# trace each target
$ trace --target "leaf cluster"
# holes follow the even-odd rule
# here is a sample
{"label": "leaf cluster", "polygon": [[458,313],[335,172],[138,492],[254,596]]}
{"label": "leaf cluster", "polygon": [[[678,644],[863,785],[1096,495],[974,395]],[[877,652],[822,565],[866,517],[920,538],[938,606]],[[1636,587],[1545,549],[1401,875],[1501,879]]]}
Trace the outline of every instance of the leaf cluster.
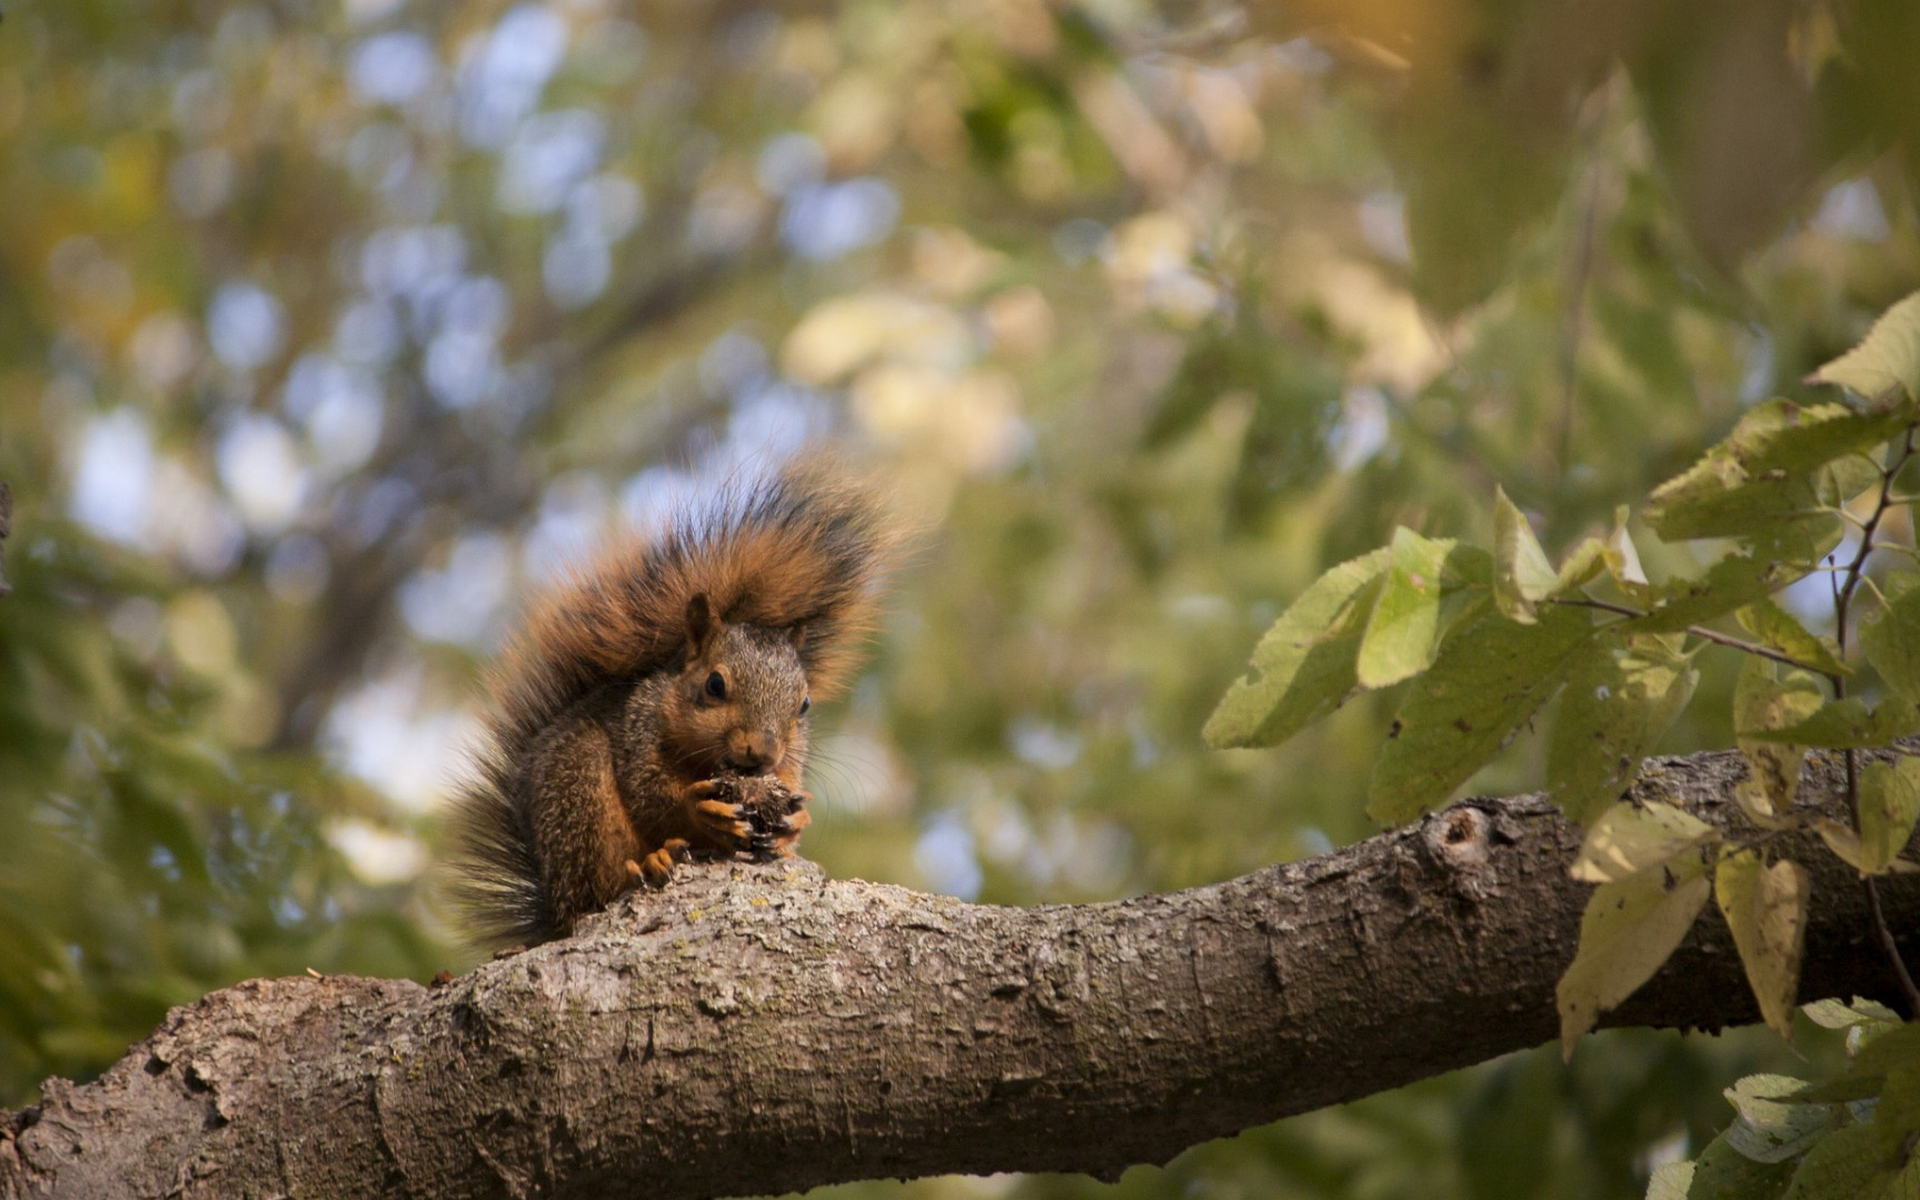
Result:
{"label": "leaf cluster", "polygon": [[1845,1031],[1850,1064],[1835,1077],[1813,1087],[1786,1075],[1766,1074],[1744,1077],[1724,1093],[1738,1116],[1695,1160],[1667,1164],[1655,1169],[1647,1195],[1650,1200],[1690,1200],[1695,1197],[1741,1197],[1756,1200],[1881,1200],[1909,1196],[1920,1182],[1920,1164],[1910,1152],[1920,1132],[1920,1026],[1902,1022],[1897,1014],[1876,1002],[1856,997],[1849,1004],[1832,998],[1804,1006],[1807,1017],[1824,1028]]}
{"label": "leaf cluster", "polygon": [[[118,1057],[173,1007],[244,977],[315,969],[422,975],[440,952],[390,890],[356,880],[324,833],[327,812],[376,811],[329,772],[301,759],[223,745],[220,686],[165,653],[148,658],[127,645],[137,617],[166,618],[155,597],[167,580],[125,556],[91,552],[42,520],[26,519],[7,547],[11,594],[0,596],[0,881],[0,1094],[11,1103],[52,1073],[83,1079]],[[116,600],[118,630],[108,633],[102,611]]]}
{"label": "leaf cluster", "polygon": [[[1397,529],[1390,545],[1329,570],[1292,604],[1254,649],[1252,673],[1231,687],[1205,728],[1214,747],[1272,746],[1331,712],[1358,691],[1407,685],[1371,778],[1369,814],[1399,824],[1439,808],[1553,699],[1561,697],[1546,753],[1547,791],[1588,833],[1572,874],[1596,886],[1583,919],[1578,954],[1557,989],[1565,1049],[1661,968],[1712,898],[1727,922],[1766,1023],[1790,1036],[1809,899],[1806,868],[1772,853],[1780,831],[1810,828],[1865,879],[1915,866],[1902,858],[1920,813],[1920,758],[1858,763],[1853,756],[1920,731],[1920,592],[1910,571],[1871,577],[1868,556],[1883,549],[1913,557],[1912,545],[1889,537],[1887,515],[1913,503],[1898,487],[1920,420],[1920,294],[1894,305],[1856,348],[1816,372],[1811,381],[1843,387],[1851,398],[1805,405],[1779,398],[1753,407],[1689,469],[1653,490],[1639,516],[1663,543],[1713,542],[1720,554],[1700,575],[1649,580],[1621,510],[1609,534],[1586,538],[1553,563],[1521,510],[1501,491],[1494,500],[1492,545],[1482,548]],[[1735,795],[1751,829],[1727,833],[1672,805],[1627,798],[1644,760],[1696,691],[1699,655],[1712,645],[1743,653],[1731,720],[1750,775]],[[1812,749],[1848,755],[1850,819],[1841,821],[1795,801],[1802,764]],[[1804,594],[1787,588],[1820,574],[1830,579],[1831,635],[1808,627]],[[1756,1160],[1731,1142],[1700,1159],[1702,1181]],[[1850,604],[1862,594],[1877,604],[1848,653]]]}

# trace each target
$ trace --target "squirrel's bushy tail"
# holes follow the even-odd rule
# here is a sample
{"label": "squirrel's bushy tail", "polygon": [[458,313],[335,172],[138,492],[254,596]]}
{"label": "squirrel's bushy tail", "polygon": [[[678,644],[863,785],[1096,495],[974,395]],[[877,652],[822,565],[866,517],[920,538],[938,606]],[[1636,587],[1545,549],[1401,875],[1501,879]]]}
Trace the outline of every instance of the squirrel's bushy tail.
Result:
{"label": "squirrel's bushy tail", "polygon": [[532,742],[567,709],[604,684],[633,680],[673,667],[687,642],[686,615],[691,597],[703,593],[724,622],[806,630],[801,656],[811,694],[824,699],[843,691],[858,661],[860,645],[875,623],[883,570],[898,549],[902,533],[873,486],[815,452],[768,477],[735,480],[679,510],[658,531],[634,535],[599,552],[566,581],[537,601],[489,678],[492,705],[486,721],[487,742],[454,799],[452,897],[477,937],[504,944],[553,936],[518,778]]}

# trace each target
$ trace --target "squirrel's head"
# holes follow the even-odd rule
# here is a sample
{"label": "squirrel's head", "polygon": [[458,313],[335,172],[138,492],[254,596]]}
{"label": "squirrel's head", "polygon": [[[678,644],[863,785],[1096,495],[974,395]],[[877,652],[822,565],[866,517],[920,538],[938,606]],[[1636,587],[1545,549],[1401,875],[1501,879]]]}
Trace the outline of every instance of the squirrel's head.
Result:
{"label": "squirrel's head", "polygon": [[782,629],[725,621],[713,608],[706,594],[692,597],[686,612],[687,644],[684,665],[673,685],[666,727],[682,752],[708,770],[728,770],[747,775],[770,773],[805,755],[810,701],[801,655],[805,642],[805,628]]}

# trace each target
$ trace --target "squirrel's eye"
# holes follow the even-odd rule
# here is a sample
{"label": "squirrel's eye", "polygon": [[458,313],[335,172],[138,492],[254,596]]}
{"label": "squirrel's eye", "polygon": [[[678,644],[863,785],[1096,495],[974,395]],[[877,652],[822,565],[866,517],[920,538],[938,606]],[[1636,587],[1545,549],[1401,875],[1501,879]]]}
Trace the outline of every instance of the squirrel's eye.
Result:
{"label": "squirrel's eye", "polygon": [[810,710],[810,696],[805,696],[799,709],[800,715],[804,715]]}
{"label": "squirrel's eye", "polygon": [[705,690],[706,694],[716,699],[725,699],[727,690],[726,680],[718,670],[709,675],[705,684]]}

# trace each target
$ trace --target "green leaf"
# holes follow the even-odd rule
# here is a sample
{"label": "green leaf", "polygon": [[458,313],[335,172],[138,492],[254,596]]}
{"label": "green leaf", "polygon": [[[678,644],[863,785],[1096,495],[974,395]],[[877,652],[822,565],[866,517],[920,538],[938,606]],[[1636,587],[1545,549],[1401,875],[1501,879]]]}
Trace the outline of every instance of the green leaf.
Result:
{"label": "green leaf", "polygon": [[1781,584],[1797,580],[1818,566],[1843,540],[1847,528],[1838,513],[1827,511],[1792,518],[1743,535],[1740,540],[1752,557],[1777,564]]}
{"label": "green leaf", "polygon": [[1459,785],[1489,760],[1557,688],[1571,656],[1594,634],[1593,624],[1584,611],[1557,606],[1542,611],[1536,624],[1522,626],[1491,612],[1444,639],[1435,664],[1414,683],[1380,757],[1371,782],[1369,813],[1383,823],[1400,824],[1440,806]]}
{"label": "green leaf", "polygon": [[[1809,1085],[1796,1099],[1810,1103],[1847,1103],[1880,1095],[1893,1074],[1920,1070],[1920,1023],[1896,1023],[1894,1027],[1868,1039],[1853,1054],[1853,1060],[1840,1075],[1823,1082]],[[1850,1043],[1856,1035],[1874,1030],[1871,1024],[1850,1031]]]}
{"label": "green leaf", "polygon": [[1871,709],[1856,697],[1824,704],[1798,723],[1775,729],[1748,732],[1746,736],[1756,741],[1790,743],[1801,747],[1844,748],[1876,748],[1885,746],[1897,739],[1920,731],[1920,710],[1910,701],[1898,697]]}
{"label": "green leaf", "polygon": [[1827,641],[1809,631],[1794,617],[1769,598],[1761,598],[1736,612],[1735,616],[1740,625],[1760,643],[1792,658],[1812,669],[1827,674],[1852,674],[1838,659]]}
{"label": "green leaf", "polygon": [[1257,644],[1251,662],[1254,673],[1235,682],[1211,716],[1202,735],[1211,748],[1274,746],[1334,710],[1357,685],[1355,663],[1360,643],[1361,623],[1351,618],[1368,613],[1388,563],[1388,550],[1384,548],[1330,569],[1304,591]]}
{"label": "green leaf", "polygon": [[1624,1001],[1665,963],[1689,931],[1712,890],[1698,851],[1689,849],[1658,870],[1645,871],[1597,887],[1585,908],[1576,958],[1557,985],[1563,1053],[1570,1056],[1574,1042],[1595,1025],[1600,1014]]}
{"label": "green leaf", "polygon": [[1537,540],[1527,519],[1502,489],[1496,489],[1494,514],[1494,562],[1493,585],[1494,599],[1501,612],[1510,619],[1527,623],[1534,622],[1534,604],[1555,591],[1559,578]]}
{"label": "green leaf", "polygon": [[1792,1162],[1770,1163],[1758,1162],[1740,1153],[1724,1134],[1708,1145],[1696,1161],[1691,1185],[1687,1193],[1688,1200],[1774,1200],[1783,1193],[1794,1170]]}
{"label": "green leaf", "polygon": [[1866,657],[1890,688],[1909,701],[1920,704],[1920,591],[1910,589],[1890,601],[1888,608],[1878,619],[1864,623],[1859,632],[1860,645]]}
{"label": "green leaf", "polygon": [[1897,435],[1914,418],[1911,404],[1883,405],[1864,412],[1841,404],[1801,405],[1780,398],[1756,406],[1743,415],[1732,431],[1687,471],[1653,490],[1645,516],[1658,534],[1669,541],[1708,537],[1738,537],[1770,533],[1799,519],[1813,517],[1821,505],[1812,473],[1834,460],[1875,449]]}
{"label": "green leaf", "polygon": [[1876,1075],[1884,1076],[1896,1072],[1920,1069],[1920,1023],[1908,1023],[1869,1044],[1859,1052],[1849,1070],[1849,1074]]}
{"label": "green leaf", "polygon": [[1877,406],[1863,410],[1836,403],[1801,405],[1786,399],[1776,399],[1755,406],[1740,421],[1726,443],[1751,478],[1775,473],[1802,474],[1845,456],[1870,452],[1902,433],[1912,417],[1911,405],[1903,403]]}
{"label": "green leaf", "polygon": [[1703,579],[1670,581],[1650,594],[1658,600],[1651,612],[1633,621],[1633,629],[1650,632],[1675,632],[1714,619],[1756,602],[1805,573],[1768,558],[1739,554],[1725,556],[1712,565]]}
{"label": "green leaf", "polygon": [[1466,573],[1476,573],[1474,558],[1484,559],[1485,551],[1461,547],[1451,540],[1429,540],[1403,527],[1396,529],[1389,551],[1388,571],[1360,644],[1356,676],[1361,685],[1373,689],[1392,685],[1424,670],[1433,663],[1444,627],[1443,602],[1450,592],[1458,597],[1464,586]]}
{"label": "green leaf", "polygon": [[1694,468],[1653,490],[1643,516],[1659,537],[1668,542],[1714,537],[1740,537],[1769,532],[1784,524],[1816,515],[1819,504],[1811,479],[1783,476],[1751,481],[1731,455],[1717,447]]}
{"label": "green leaf", "polygon": [[1835,1130],[1820,1138],[1794,1170],[1782,1200],[1873,1200],[1884,1195],[1893,1173],[1885,1149],[1869,1124],[1853,1124]]}
{"label": "green leaf", "polygon": [[1833,1126],[1833,1114],[1828,1105],[1799,1102],[1795,1095],[1804,1089],[1804,1081],[1775,1073],[1745,1076],[1722,1093],[1736,1109],[1736,1120],[1725,1133],[1729,1145],[1743,1156],[1760,1163],[1779,1163],[1802,1154]]}
{"label": "green leaf", "polygon": [[1735,797],[1749,817],[1762,824],[1777,824],[1793,803],[1805,747],[1765,740],[1770,731],[1800,723],[1822,706],[1824,694],[1816,677],[1804,671],[1790,671],[1784,680],[1777,679],[1773,662],[1750,656],[1743,665],[1735,686],[1733,719],[1737,743],[1749,766],[1749,779],[1736,789]]}
{"label": "green leaf", "polygon": [[[1904,1157],[1910,1155],[1915,1145],[1914,1135],[1920,1132],[1920,1070],[1906,1067],[1889,1070],[1874,1109],[1873,1124],[1884,1145],[1901,1147]],[[1920,1193],[1908,1192],[1909,1196]]]}
{"label": "green leaf", "polygon": [[1845,504],[1880,484],[1882,478],[1880,456],[1870,453],[1841,457],[1825,465],[1816,476],[1816,489],[1823,502],[1835,506]]}
{"label": "green leaf", "polygon": [[1557,801],[1570,818],[1588,825],[1636,778],[1641,762],[1690,699],[1699,673],[1662,639],[1640,638],[1624,644],[1615,637],[1598,637],[1578,654],[1569,670],[1549,745],[1547,779]]}
{"label": "green leaf", "polygon": [[1685,851],[1718,840],[1719,834],[1713,827],[1677,807],[1653,801],[1641,806],[1623,802],[1608,809],[1588,832],[1571,870],[1572,878],[1595,883],[1616,882],[1665,863]]}
{"label": "green leaf", "polygon": [[1746,974],[1766,1023],[1784,1038],[1791,1040],[1792,1018],[1798,986],[1806,926],[1809,877],[1803,867],[1785,859],[1764,867],[1757,852],[1748,850],[1722,857],[1715,874],[1715,897],[1729,927]]}
{"label": "green leaf", "polygon": [[1808,382],[1840,385],[1866,398],[1878,398],[1899,391],[1909,398],[1920,398],[1920,291],[1897,302],[1878,319],[1860,343],[1846,353],[1817,369],[1808,378]]}

